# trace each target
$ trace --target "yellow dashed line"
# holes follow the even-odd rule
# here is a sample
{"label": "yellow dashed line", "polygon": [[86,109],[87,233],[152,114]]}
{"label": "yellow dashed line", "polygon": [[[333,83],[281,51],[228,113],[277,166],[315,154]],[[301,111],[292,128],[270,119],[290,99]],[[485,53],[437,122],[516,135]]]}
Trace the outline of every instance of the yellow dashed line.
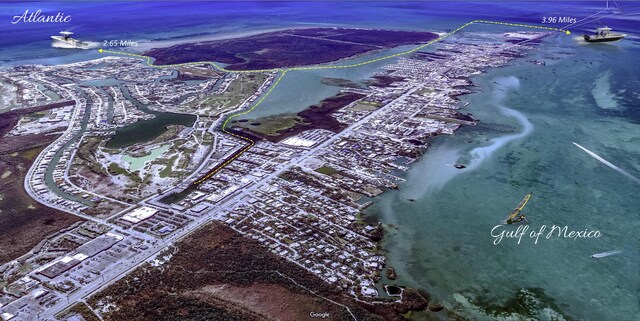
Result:
{"label": "yellow dashed line", "polygon": [[193,184],[199,184],[203,182],[214,175],[227,165],[240,156],[254,145],[255,141],[247,137],[241,136],[227,130],[227,123],[233,118],[240,116],[245,115],[249,113],[259,106],[263,101],[273,90],[276,87],[287,72],[287,70],[282,70],[282,74],[278,78],[274,84],[251,108],[245,111],[232,115],[226,119],[222,126],[221,130],[226,133],[233,136],[244,140],[249,142],[249,145],[245,146],[241,151],[229,159],[209,173],[203,177],[195,181]]}
{"label": "yellow dashed line", "polygon": [[483,20],[475,20],[465,24],[450,32],[428,42],[406,51],[381,57],[366,61],[352,64],[342,65],[301,67],[296,67],[284,69],[280,68],[251,70],[228,70],[211,61],[194,62],[163,65],[154,65],[152,61],[152,57],[130,53],[99,49],[99,53],[106,53],[127,56],[144,59],[149,66],[159,68],[169,68],[207,64],[211,65],[218,70],[229,73],[250,73],[273,72],[282,72],[276,81],[266,93],[249,109],[229,116],[224,122],[221,129],[225,133],[249,142],[250,143],[246,146],[235,155],[207,174],[193,183],[195,185],[199,184],[211,177],[240,156],[254,145],[255,141],[247,137],[241,136],[227,130],[226,128],[229,121],[236,117],[248,114],[260,105],[279,83],[284,76],[288,71],[309,70],[317,70],[351,68],[357,67],[413,53],[432,44],[443,40],[448,37],[473,24],[489,24],[541,29],[553,31],[560,31],[570,35],[569,30],[564,30],[557,28],[542,26]]}

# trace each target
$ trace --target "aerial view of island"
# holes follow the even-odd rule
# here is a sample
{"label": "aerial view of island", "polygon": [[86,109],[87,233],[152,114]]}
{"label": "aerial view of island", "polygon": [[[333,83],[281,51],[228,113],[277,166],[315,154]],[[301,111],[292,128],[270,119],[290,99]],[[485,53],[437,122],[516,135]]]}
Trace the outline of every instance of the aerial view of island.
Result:
{"label": "aerial view of island", "polygon": [[640,321],[640,77],[640,1],[447,2],[421,1],[297,1],[126,1],[2,2],[0,50],[0,321],[143,321],[300,321],[305,320],[392,321]]}

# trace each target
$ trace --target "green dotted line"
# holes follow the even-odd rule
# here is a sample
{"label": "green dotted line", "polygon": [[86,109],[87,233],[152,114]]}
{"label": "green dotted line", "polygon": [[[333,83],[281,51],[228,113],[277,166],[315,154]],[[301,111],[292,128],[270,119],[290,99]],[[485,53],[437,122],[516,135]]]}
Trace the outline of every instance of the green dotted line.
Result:
{"label": "green dotted line", "polygon": [[250,73],[273,72],[282,72],[276,81],[264,95],[250,108],[245,111],[234,114],[228,117],[224,122],[221,129],[225,133],[249,142],[250,143],[231,158],[203,177],[195,181],[193,184],[199,184],[203,182],[214,175],[253,146],[256,142],[251,139],[231,132],[226,129],[228,123],[232,119],[249,113],[257,108],[279,83],[284,76],[288,71],[315,70],[353,68],[413,53],[437,42],[441,41],[467,27],[476,23],[500,25],[557,31],[561,31],[570,34],[570,31],[551,27],[513,23],[482,20],[474,20],[461,26],[456,29],[426,43],[418,46],[410,50],[385,56],[370,60],[353,64],[341,65],[319,66],[283,68],[248,70],[228,70],[211,61],[194,62],[163,65],[154,65],[152,61],[152,57],[130,53],[99,49],[99,53],[107,53],[145,59],[147,65],[157,68],[171,68],[207,64],[211,65],[218,70],[230,73]]}

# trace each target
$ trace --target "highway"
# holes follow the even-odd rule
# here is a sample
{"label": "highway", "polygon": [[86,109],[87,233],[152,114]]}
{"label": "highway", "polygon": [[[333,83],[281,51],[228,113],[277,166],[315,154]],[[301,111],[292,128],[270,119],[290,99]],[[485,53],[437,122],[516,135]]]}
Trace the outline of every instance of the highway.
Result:
{"label": "highway", "polygon": [[[154,259],[159,253],[173,244],[186,237],[202,226],[214,220],[224,218],[224,213],[240,202],[248,195],[252,195],[255,191],[285,172],[302,163],[342,137],[349,134],[357,127],[368,122],[373,118],[387,111],[389,106],[403,100],[422,87],[415,85],[398,97],[359,120],[351,124],[341,132],[333,135],[321,143],[295,156],[287,162],[278,166],[275,171],[263,177],[253,184],[219,203],[204,215],[195,218],[186,225],[174,232],[164,239],[159,239],[143,233],[131,230],[125,231],[131,235],[125,238],[138,237],[150,243],[148,248],[113,265],[108,269],[101,272],[101,277],[75,291],[52,307],[42,312],[40,316],[41,319],[53,318],[57,314],[78,302],[83,301],[122,278],[136,268]],[[62,141],[69,136],[74,136],[78,133],[76,125],[79,121],[79,115],[82,108],[77,107],[67,130],[58,140],[48,147],[39,155],[27,174],[24,184],[27,193],[39,202],[46,206],[53,207],[80,217],[84,219],[107,225],[122,234],[120,227],[103,219],[99,219],[80,213],[71,212],[67,209],[51,204],[40,198],[33,190],[32,182],[35,170],[42,161],[45,154],[56,146],[60,146]],[[201,172],[206,166],[216,147],[204,159],[198,170],[191,175],[190,179],[204,174],[206,176],[210,174]],[[254,106],[248,110],[234,115],[246,114],[258,106],[277,84],[287,71],[284,71],[280,77]],[[141,205],[156,207],[155,200],[159,195],[154,195],[136,204]],[[293,68],[289,70],[306,70],[314,67],[304,68]],[[452,34],[462,29],[474,21],[448,34]],[[64,88],[75,99],[73,92]],[[240,146],[240,150],[245,151],[247,146]],[[336,68],[343,68],[346,66],[336,66]],[[181,212],[170,210],[177,214]],[[225,122],[224,129],[229,117]],[[441,36],[438,40],[445,38]]]}
{"label": "highway", "polygon": [[[367,122],[372,118],[386,110],[388,106],[402,100],[419,88],[415,87],[360,120],[350,125],[344,130],[298,156],[293,158],[271,174],[265,176],[257,183],[250,186],[234,196],[223,201],[203,215],[173,233],[162,241],[145,234],[135,233],[138,238],[142,236],[146,239],[153,239],[155,243],[147,249],[119,264],[115,268],[104,271],[101,278],[85,286],[81,289],[69,295],[68,300],[64,299],[54,306],[43,312],[41,316],[45,318],[51,317],[68,308],[77,302],[87,299],[94,294],[102,290],[125,276],[136,268],[152,260],[162,251],[206,224],[213,220],[222,218],[225,210],[229,210],[232,204],[236,204],[248,195],[252,195],[254,191],[273,179],[305,160],[350,132],[355,128]],[[151,206],[151,197],[139,203],[139,205]]]}

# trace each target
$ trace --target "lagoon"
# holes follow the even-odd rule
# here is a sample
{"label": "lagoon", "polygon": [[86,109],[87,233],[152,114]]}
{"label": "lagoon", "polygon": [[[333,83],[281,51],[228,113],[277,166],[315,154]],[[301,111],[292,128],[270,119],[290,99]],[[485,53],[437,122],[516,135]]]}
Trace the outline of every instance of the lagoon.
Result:
{"label": "lagoon", "polygon": [[142,157],[134,157],[127,155],[125,155],[121,158],[125,161],[129,163],[129,171],[133,172],[139,170],[143,168],[147,162],[153,161],[155,159],[160,156],[170,148],[171,144],[165,144],[155,149],[151,150],[150,154]]}
{"label": "lagoon", "polygon": [[195,115],[153,111],[132,97],[126,87],[121,87],[124,97],[132,102],[141,111],[154,115],[154,118],[146,120],[141,120],[116,130],[114,136],[106,143],[106,147],[115,149],[127,147],[137,143],[142,143],[152,140],[160,135],[166,130],[168,125],[182,125],[188,127],[192,127],[197,118]]}

